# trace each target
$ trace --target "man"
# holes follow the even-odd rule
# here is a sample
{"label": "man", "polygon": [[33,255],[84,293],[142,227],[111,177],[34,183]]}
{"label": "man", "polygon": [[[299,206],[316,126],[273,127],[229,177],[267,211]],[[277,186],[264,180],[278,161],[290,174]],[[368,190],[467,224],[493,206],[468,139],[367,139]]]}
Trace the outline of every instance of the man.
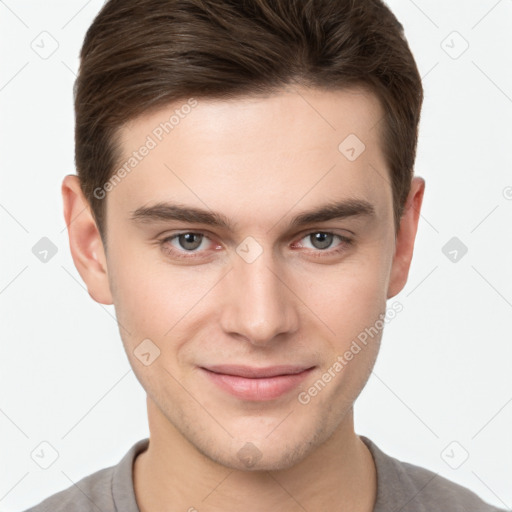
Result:
{"label": "man", "polygon": [[150,438],[136,443],[117,466],[99,471],[37,505],[30,511],[201,511],[336,510],[362,512],[449,510],[486,512],[497,509],[481,501],[475,494],[429,471],[392,458],[354,431],[353,404],[367,381],[377,357],[388,301],[401,291],[407,280],[425,185],[413,171],[423,91],[418,71],[398,21],[380,0],[346,1],[112,0],[106,3],[86,34],[75,91],[77,176],[66,176],[61,186],[73,260],[94,301],[115,306],[121,337],[134,372],[147,393]]}

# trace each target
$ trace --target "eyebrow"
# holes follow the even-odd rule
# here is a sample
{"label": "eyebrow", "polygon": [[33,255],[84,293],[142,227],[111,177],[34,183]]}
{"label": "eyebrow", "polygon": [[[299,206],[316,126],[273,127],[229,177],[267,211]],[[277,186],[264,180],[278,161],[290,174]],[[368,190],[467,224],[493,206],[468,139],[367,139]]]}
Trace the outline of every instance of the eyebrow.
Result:
{"label": "eyebrow", "polygon": [[[163,202],[154,205],[140,207],[132,212],[130,217],[133,222],[140,223],[148,223],[154,221],[181,221],[189,223],[204,224],[233,231],[233,225],[227,217],[220,213],[189,206]],[[363,199],[348,199],[341,201],[334,201],[308,211],[303,212],[293,217],[289,224],[290,228],[296,228],[304,225],[342,219],[352,217],[376,217],[374,205]]]}

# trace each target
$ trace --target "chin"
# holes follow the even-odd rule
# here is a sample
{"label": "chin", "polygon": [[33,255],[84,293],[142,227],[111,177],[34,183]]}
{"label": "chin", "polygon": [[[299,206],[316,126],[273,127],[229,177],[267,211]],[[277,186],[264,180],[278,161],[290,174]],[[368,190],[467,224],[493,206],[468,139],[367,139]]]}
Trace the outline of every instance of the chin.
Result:
{"label": "chin", "polygon": [[240,449],[225,453],[207,453],[203,452],[203,454],[218,464],[229,468],[235,470],[247,472],[272,471],[286,470],[294,466],[306,457],[308,450],[305,450],[303,446],[280,446],[278,452],[275,446],[270,446],[258,448],[255,443],[247,442]]}
{"label": "chin", "polygon": [[[255,472],[262,471],[276,471],[289,469],[297,465],[319,446],[329,438],[332,433],[326,430],[325,425],[312,426],[306,431],[295,430],[293,434],[283,429],[280,436],[273,432],[266,437],[250,436],[243,438],[239,436],[226,444],[215,442],[202,443],[197,440],[193,443],[202,454],[214,462],[221,465],[234,470]],[[216,445],[216,450],[211,448]]]}

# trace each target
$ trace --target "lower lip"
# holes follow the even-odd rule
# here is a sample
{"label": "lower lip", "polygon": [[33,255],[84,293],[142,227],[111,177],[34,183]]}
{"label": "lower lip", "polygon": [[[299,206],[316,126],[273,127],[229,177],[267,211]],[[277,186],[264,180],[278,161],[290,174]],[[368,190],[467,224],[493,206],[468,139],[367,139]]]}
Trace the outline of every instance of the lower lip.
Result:
{"label": "lower lip", "polygon": [[216,373],[210,371],[202,368],[204,372],[218,387],[237,397],[245,400],[262,401],[275,399],[294,389],[309,375],[313,368],[308,369],[300,373],[261,378],[247,378],[238,376]]}

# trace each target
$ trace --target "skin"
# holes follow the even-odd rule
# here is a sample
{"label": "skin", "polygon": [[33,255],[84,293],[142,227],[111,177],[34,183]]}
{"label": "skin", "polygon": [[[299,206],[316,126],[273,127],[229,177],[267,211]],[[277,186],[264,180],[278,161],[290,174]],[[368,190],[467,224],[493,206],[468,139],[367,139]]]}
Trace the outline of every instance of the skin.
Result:
{"label": "skin", "polygon": [[[140,511],[196,509],[200,511],[323,510],[372,511],[376,493],[376,472],[371,454],[354,431],[353,404],[367,381],[377,357],[382,330],[306,405],[297,400],[298,393],[311,387],[350,346],[353,340],[386,312],[386,301],[401,291],[407,280],[425,185],[424,179],[415,176],[397,234],[394,229],[392,191],[380,141],[383,111],[376,97],[361,90],[325,91],[301,88],[264,97],[219,101],[198,98],[198,105],[106,196],[106,251],[76,176],[66,176],[61,186],[73,260],[94,301],[115,305],[122,340],[134,372],[146,392],[151,444],[134,463],[134,487]],[[230,363],[261,367],[279,364],[306,364],[315,368],[297,388],[273,400],[257,402],[234,397],[211,383],[198,366]],[[159,202],[173,202],[223,214],[233,229],[180,220],[131,220],[133,211]],[[290,220],[297,214],[350,198],[368,201],[376,215],[359,215],[291,227]],[[128,156],[184,101],[131,121],[121,129],[123,155]],[[350,134],[355,134],[367,147],[355,161],[349,161],[337,147]],[[144,366],[133,351],[147,338],[161,351],[152,363]],[[262,253],[250,264],[236,253],[246,237],[253,237]],[[163,239],[189,231],[205,235],[200,245],[191,251],[182,239]],[[248,442],[259,458],[251,467],[238,453]],[[333,233],[331,245],[325,248],[312,236],[316,233]]]}

